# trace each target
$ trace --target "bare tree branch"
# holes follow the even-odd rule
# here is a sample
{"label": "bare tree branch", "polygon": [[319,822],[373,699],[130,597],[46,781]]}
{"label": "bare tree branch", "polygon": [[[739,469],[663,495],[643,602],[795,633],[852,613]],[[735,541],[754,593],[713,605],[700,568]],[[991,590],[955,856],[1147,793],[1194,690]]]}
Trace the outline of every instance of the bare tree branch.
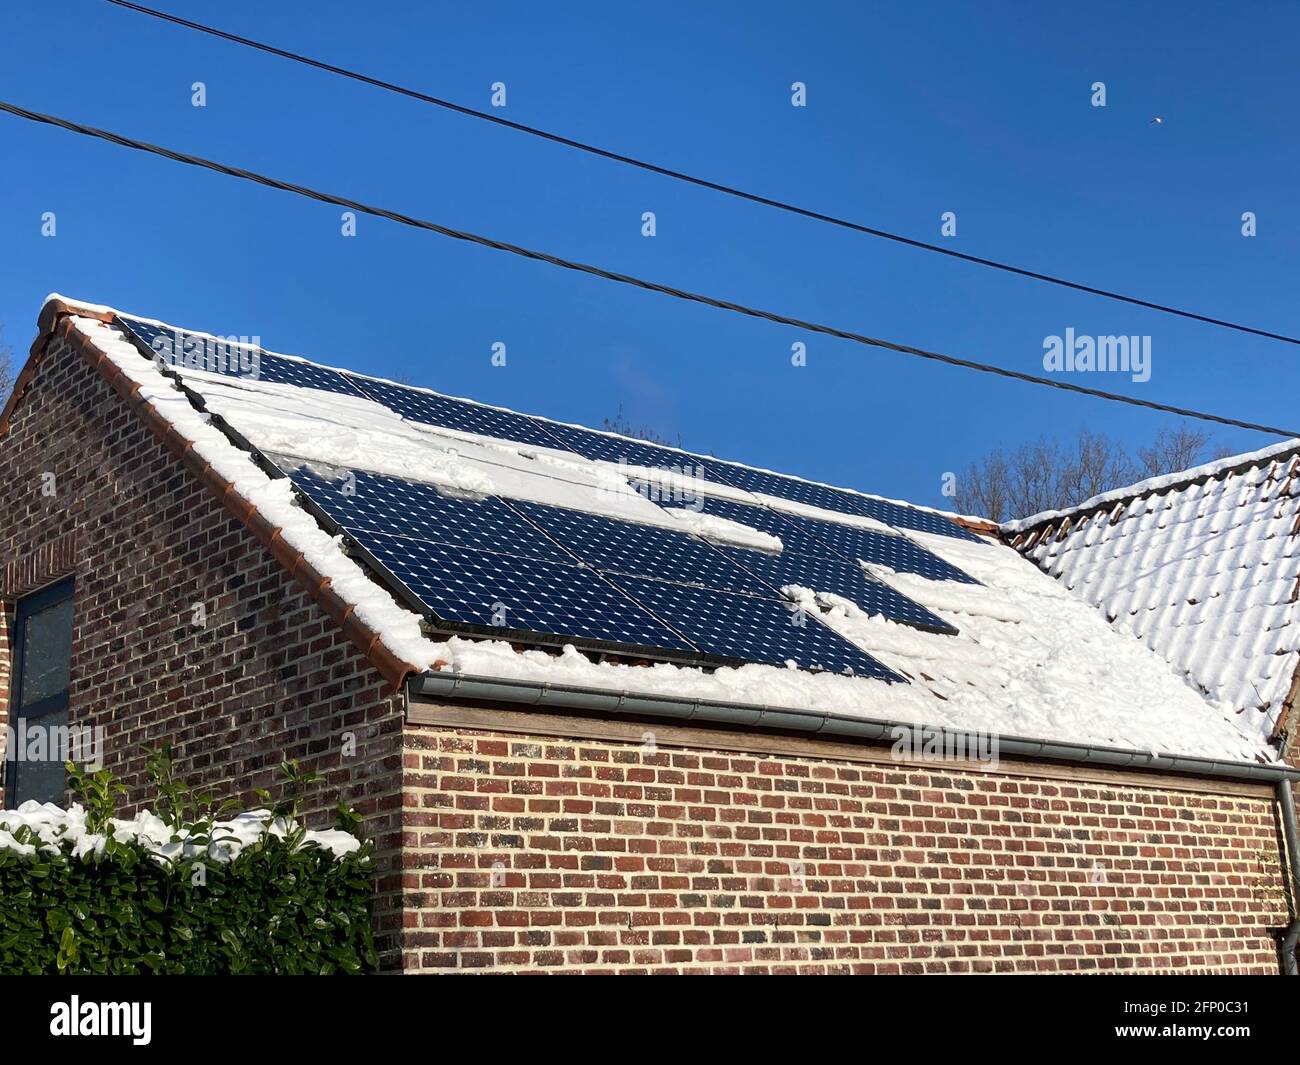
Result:
{"label": "bare tree branch", "polygon": [[1077,504],[1095,495],[1151,477],[1181,470],[1229,453],[1202,430],[1184,425],[1172,430],[1162,430],[1151,443],[1131,454],[1116,439],[1084,429],[1074,441],[1064,442],[1045,438],[1021,445],[1009,454],[997,448],[958,477],[955,507],[961,512],[1000,521]]}
{"label": "bare tree branch", "polygon": [[683,447],[680,437],[675,441],[664,436],[647,425],[634,425],[630,423],[624,414],[623,407],[621,403],[616,414],[613,418],[603,418],[602,427],[605,431],[619,434],[626,437],[630,437],[669,447],[679,448]]}
{"label": "bare tree branch", "polygon": [[0,323],[0,407],[6,402],[13,385],[12,370],[12,350],[3,340],[3,323]]}

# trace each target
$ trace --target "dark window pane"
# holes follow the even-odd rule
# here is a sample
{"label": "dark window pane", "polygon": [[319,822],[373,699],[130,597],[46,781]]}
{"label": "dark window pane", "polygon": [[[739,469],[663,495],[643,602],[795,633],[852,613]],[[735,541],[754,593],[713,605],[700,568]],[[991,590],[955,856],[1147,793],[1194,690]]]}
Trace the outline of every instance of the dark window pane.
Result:
{"label": "dark window pane", "polygon": [[24,623],[21,689],[19,710],[37,701],[66,691],[69,682],[72,632],[73,600],[68,598],[28,617]]}
{"label": "dark window pane", "polygon": [[[64,763],[71,755],[66,738],[68,719],[67,709],[44,715],[26,726],[24,749],[12,752],[19,760],[8,765],[12,789],[11,805],[15,807],[28,800],[63,804],[65,784],[65,772]],[[44,729],[44,743],[38,748],[32,732],[36,728]]]}

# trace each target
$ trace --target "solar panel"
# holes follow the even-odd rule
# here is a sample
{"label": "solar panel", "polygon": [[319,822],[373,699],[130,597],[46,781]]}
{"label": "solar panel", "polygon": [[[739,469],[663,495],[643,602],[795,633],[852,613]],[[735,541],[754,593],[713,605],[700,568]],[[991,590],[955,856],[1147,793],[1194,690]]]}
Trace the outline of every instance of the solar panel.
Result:
{"label": "solar panel", "polygon": [[936,580],[952,580],[964,583],[979,583],[962,571],[904,536],[881,532],[847,524],[776,512],[768,508],[704,497],[703,512],[741,523],[780,537],[787,552],[819,555],[854,562],[858,560],[887,566],[898,571],[918,574]]}
{"label": "solar panel", "polygon": [[363,529],[454,545],[574,564],[574,558],[498,498],[466,499],[446,495],[433,486],[362,471],[333,470],[278,456],[274,459],[299,488],[337,524],[351,530]]}
{"label": "solar panel", "polygon": [[788,526],[799,531],[802,549],[817,552],[813,541],[823,546],[819,553],[834,554],[851,560],[883,565],[898,571],[916,574],[935,580],[948,580],[972,584],[978,583],[957,567],[903,536],[850,525],[792,515],[787,520]]}
{"label": "solar panel", "polygon": [[940,515],[908,506],[786,476],[714,460],[714,467],[728,482],[745,490],[791,500],[830,511],[874,518],[893,528],[929,532],[961,539],[978,541],[978,537]]}
{"label": "solar panel", "polygon": [[356,396],[365,395],[351,384],[345,375],[337,371],[266,352],[255,346],[235,343],[170,329],[147,322],[118,316],[117,320],[147,353],[161,357],[165,364],[182,373],[187,370],[208,372],[232,378],[288,385]]}
{"label": "solar panel", "polygon": [[424,608],[449,629],[461,628],[506,639],[523,635],[536,642],[551,643],[579,640],[600,647],[618,646],[645,649],[657,657],[700,658],[693,646],[590,569],[399,536],[360,529],[353,534],[357,544],[418,597]]}
{"label": "solar panel", "polygon": [[[801,528],[787,516],[764,506],[755,506],[702,495],[691,509],[742,524],[780,538],[786,551],[797,551],[809,553],[826,553],[826,547],[812,535],[809,530]],[[667,507],[687,505],[680,502],[664,501],[661,505]]]}
{"label": "solar panel", "polygon": [[728,463],[718,462],[718,469],[728,482],[747,491],[765,494],[795,501],[823,509],[851,514],[861,514],[856,505],[857,497],[851,493],[811,482]]}
{"label": "solar panel", "polygon": [[566,450],[565,446],[548,432],[542,420],[500,409],[405,386],[353,376],[351,381],[366,394],[409,420],[439,427],[558,450]]}
{"label": "solar panel", "polygon": [[866,497],[856,497],[862,514],[876,519],[893,528],[931,533],[981,543],[980,537],[962,528],[941,515],[883,500]]}
{"label": "solar panel", "polygon": [[857,563],[813,555],[790,553],[775,555],[731,547],[722,549],[730,559],[765,580],[776,592],[789,585],[797,585],[819,592],[829,593],[851,600],[870,615],[882,615],[891,620],[922,629],[950,635],[959,631],[938,616],[882,582],[871,579]]}
{"label": "solar panel", "polygon": [[813,618],[781,600],[701,588],[641,577],[620,575],[611,577],[611,581],[676,628],[704,651],[753,663],[781,665],[791,661],[804,668],[859,675],[894,681],[902,678]]}
{"label": "solar panel", "polygon": [[621,573],[655,577],[714,588],[770,595],[770,590],[764,582],[734,564],[709,544],[684,532],[612,519],[583,512],[512,499],[508,505],[533,521],[580,558],[606,573]]}
{"label": "solar panel", "polygon": [[702,457],[651,443],[598,432],[580,427],[547,422],[548,431],[570,449],[587,459],[676,472],[686,477],[713,481],[724,484],[728,483],[718,471],[713,462]]}

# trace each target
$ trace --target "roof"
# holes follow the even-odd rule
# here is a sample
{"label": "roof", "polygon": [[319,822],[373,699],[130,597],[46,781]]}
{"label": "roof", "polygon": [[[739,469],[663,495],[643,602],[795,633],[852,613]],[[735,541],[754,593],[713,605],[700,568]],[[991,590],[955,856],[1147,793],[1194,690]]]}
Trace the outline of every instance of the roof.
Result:
{"label": "roof", "polygon": [[[1003,544],[958,528],[940,514],[855,493],[846,509],[826,510],[817,501],[841,506],[841,490],[724,462],[729,482],[695,481],[708,506],[689,514],[628,487],[648,470],[622,456],[645,456],[645,443],[603,434],[621,461],[419,421],[396,409],[414,391],[440,403],[438,394],[258,351],[276,371],[257,378],[159,364],[141,342],[140,327],[109,308],[50,297],[25,380],[52,338],[66,337],[107,376],[153,427],[308,587],[393,681],[431,671],[779,707],[1160,753],[1251,761],[1277,760],[1257,730],[1242,728],[1235,714],[1200,697],[1159,656],[1110,627],[1099,613]],[[612,522],[608,531],[663,532],[689,548],[668,561],[732,552],[774,558],[798,555],[798,543],[772,544],[774,528],[788,538],[795,519],[825,523],[852,544],[859,529],[887,536],[900,557],[935,561],[922,564],[859,561],[869,583],[920,611],[920,623],[903,623],[826,590],[814,565],[805,584],[787,583],[780,593],[805,609],[811,622],[883,668],[879,675],[849,675],[770,664],[687,663],[594,653],[576,640],[549,647],[483,633],[432,632],[410,574],[400,577],[352,544],[354,529],[337,527],[311,496],[312,479],[387,478],[439,499],[539,508]],[[591,431],[471,403],[471,417],[562,440]],[[0,423],[1,434],[21,396],[16,394]],[[658,471],[665,486],[678,474]],[[738,523],[734,515],[764,516]]]}
{"label": "roof", "polygon": [[1293,623],[1300,614],[1300,441],[1291,440],[1254,453],[1230,457],[1094,497],[1071,509],[1040,514],[1003,526],[1015,546],[1068,588],[1096,606],[1121,631],[1134,636],[1165,659],[1208,699],[1238,714],[1243,726],[1265,738],[1276,736],[1294,692],[1300,657],[1300,630]]}

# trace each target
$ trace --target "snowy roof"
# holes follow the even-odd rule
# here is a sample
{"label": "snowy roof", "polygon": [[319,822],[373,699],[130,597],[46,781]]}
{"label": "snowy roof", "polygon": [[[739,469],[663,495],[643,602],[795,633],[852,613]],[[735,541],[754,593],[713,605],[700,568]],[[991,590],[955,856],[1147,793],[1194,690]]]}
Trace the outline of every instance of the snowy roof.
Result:
{"label": "snowy roof", "polygon": [[1300,613],[1300,481],[1300,441],[1291,440],[1257,452],[1231,457],[1100,495],[1069,510],[1042,513],[1003,526],[1015,546],[1065,586],[1099,608],[1115,626],[1157,652],[1212,702],[1237,713],[1243,727],[1266,739],[1276,734],[1300,664],[1300,629],[1292,624]]}
{"label": "snowy roof", "polygon": [[[788,587],[784,591],[843,637],[907,680],[903,683],[757,664],[720,668],[598,660],[568,645],[557,653],[468,636],[430,637],[388,584],[362,565],[304,508],[292,484],[270,459],[399,476],[450,492],[539,501],[627,521],[680,529],[682,520],[627,486],[638,468],[408,421],[388,406],[362,396],[180,368],[165,373],[132,342],[110,309],[52,297],[41,317],[46,333],[58,316],[105,374],[122,376],[147,417],[158,418],[186,442],[223,492],[247,501],[284,550],[339,598],[391,656],[414,671],[450,670],[472,675],[778,707],[1158,753],[1253,761],[1277,760],[1256,729],[1243,728],[1230,710],[1205,700],[1158,656],[1108,625],[1100,614],[1009,548],[987,538],[893,529],[976,580],[967,584],[862,564],[872,575],[939,616],[956,634],[926,631],[865,612],[820,588]],[[723,485],[695,483],[718,498],[875,528],[881,523]],[[779,549],[761,530],[705,522],[696,514],[696,533],[719,542]]]}

